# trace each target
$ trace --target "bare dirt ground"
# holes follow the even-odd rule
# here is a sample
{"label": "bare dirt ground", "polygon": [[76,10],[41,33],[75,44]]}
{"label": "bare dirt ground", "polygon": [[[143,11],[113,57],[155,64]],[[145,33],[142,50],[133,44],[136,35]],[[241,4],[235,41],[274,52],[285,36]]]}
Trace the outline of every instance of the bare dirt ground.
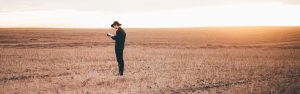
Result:
{"label": "bare dirt ground", "polygon": [[286,94],[300,94],[300,27],[212,27],[208,28],[180,28],[132,29],[125,29],[127,33],[126,47],[124,52],[125,66],[125,77],[116,76],[117,70],[117,65],[114,53],[114,42],[105,35],[111,29],[74,29],[18,28],[4,28],[0,29],[0,94],[26,94],[30,93],[47,94],[76,94],[87,93],[91,94],[114,93],[131,93],[135,94],[148,93],[152,94],[155,93],[204,93],[247,94],[251,93]]}

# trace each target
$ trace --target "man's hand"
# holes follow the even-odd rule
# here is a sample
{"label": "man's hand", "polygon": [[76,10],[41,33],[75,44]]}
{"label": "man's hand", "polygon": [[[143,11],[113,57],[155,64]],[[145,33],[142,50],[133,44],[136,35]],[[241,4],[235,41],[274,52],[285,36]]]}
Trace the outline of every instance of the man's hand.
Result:
{"label": "man's hand", "polygon": [[107,33],[107,36],[111,37],[114,36],[113,34],[109,33]]}

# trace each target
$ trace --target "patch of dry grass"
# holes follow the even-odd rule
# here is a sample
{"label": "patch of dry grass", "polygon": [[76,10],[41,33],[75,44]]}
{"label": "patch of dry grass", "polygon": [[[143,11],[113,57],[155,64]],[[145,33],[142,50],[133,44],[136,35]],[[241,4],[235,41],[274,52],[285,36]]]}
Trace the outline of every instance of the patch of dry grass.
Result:
{"label": "patch of dry grass", "polygon": [[127,33],[126,47],[124,52],[125,64],[125,77],[114,76],[117,72],[117,64],[115,60],[113,41],[105,36],[106,29],[0,29],[0,91],[1,94],[22,93],[110,93],[226,93],[230,94],[235,93],[272,93],[276,94],[289,93],[300,93],[300,56],[300,27],[214,27],[210,28],[188,28],[166,29],[126,29]]}

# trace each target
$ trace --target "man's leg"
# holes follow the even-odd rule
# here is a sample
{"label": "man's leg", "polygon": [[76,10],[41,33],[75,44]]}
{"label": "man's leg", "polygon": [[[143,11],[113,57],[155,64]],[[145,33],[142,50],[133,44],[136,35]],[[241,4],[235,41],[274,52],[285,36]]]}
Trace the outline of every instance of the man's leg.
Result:
{"label": "man's leg", "polygon": [[116,55],[119,68],[119,74],[122,75],[123,75],[124,69],[124,65],[123,54],[123,50],[121,49],[116,49]]}

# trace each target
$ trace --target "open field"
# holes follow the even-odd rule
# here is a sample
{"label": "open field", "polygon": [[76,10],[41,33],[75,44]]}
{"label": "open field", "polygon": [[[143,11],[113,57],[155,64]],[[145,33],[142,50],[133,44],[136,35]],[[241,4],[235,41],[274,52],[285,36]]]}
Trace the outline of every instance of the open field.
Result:
{"label": "open field", "polygon": [[74,29],[18,28],[4,28],[0,29],[0,94],[26,94],[30,93],[47,94],[51,94],[55,93],[60,94],[71,94],[86,93],[90,94],[105,93],[132,93],[136,94],[147,93],[205,93],[245,94],[250,93],[295,94],[300,94],[300,27],[214,27],[206,28],[182,28],[132,29],[125,29],[127,33],[127,38],[124,52],[125,68],[125,77],[114,76],[117,72],[117,65],[114,53],[114,42],[105,35],[111,29]]}

